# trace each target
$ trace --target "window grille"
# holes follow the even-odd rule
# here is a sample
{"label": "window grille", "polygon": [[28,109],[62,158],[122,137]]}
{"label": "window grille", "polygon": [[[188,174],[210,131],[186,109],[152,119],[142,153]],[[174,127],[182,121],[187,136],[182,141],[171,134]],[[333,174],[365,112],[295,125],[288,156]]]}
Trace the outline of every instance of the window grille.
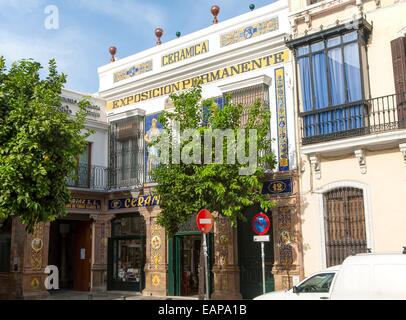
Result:
{"label": "window grille", "polygon": [[345,258],[352,254],[359,253],[363,253],[367,252],[366,230],[365,223],[364,204],[363,191],[359,189],[348,187],[343,187],[332,190],[324,195],[325,207],[325,219],[326,249],[327,267],[341,264]]}
{"label": "window grille", "polygon": [[144,180],[144,140],[143,142],[144,124],[143,117],[135,116],[112,123],[110,127],[110,188],[133,187],[141,187]]}

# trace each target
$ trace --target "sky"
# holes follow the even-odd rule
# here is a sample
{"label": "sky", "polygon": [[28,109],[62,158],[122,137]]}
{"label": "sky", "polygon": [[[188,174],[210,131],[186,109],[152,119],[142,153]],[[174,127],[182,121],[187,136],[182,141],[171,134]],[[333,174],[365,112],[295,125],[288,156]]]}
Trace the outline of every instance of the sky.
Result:
{"label": "sky", "polygon": [[97,68],[109,62],[111,58],[109,47],[114,45],[117,49],[116,57],[123,58],[154,46],[156,41],[154,30],[159,27],[165,30],[161,42],[167,42],[176,38],[177,31],[184,35],[195,32],[212,24],[213,17],[210,11],[211,6],[216,4],[221,8],[218,18],[220,22],[248,12],[250,3],[254,4],[256,9],[274,2],[275,0],[161,0],[0,0],[0,56],[5,57],[8,68],[16,60],[31,58],[41,63],[44,68],[42,75],[46,74],[48,61],[52,58],[56,60],[59,71],[69,75],[65,87],[87,93],[97,93],[99,84]]}

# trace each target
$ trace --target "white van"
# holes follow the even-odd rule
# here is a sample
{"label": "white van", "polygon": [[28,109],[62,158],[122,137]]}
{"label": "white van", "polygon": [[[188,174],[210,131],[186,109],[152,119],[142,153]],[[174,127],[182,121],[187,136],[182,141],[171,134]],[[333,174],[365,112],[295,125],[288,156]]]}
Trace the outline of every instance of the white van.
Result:
{"label": "white van", "polygon": [[307,278],[289,290],[272,292],[254,298],[254,300],[317,300],[321,299],[342,300],[382,300],[386,299],[397,300],[406,300],[406,254],[357,254],[346,258],[342,265],[329,268],[321,272],[315,274]]}

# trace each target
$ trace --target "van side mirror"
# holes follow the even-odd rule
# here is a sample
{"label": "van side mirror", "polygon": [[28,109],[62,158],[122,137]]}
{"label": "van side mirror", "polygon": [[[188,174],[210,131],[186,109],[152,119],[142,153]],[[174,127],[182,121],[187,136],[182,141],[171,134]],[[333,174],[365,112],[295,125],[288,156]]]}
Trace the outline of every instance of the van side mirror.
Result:
{"label": "van side mirror", "polygon": [[297,286],[293,286],[292,289],[293,293],[298,293],[299,292]]}

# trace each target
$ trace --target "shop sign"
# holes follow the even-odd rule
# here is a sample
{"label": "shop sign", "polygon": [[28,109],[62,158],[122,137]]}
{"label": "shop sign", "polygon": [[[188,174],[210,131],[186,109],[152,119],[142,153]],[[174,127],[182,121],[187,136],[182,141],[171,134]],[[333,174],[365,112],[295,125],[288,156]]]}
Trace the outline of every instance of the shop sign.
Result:
{"label": "shop sign", "polygon": [[71,203],[66,205],[66,208],[69,209],[76,209],[95,210],[101,210],[101,200],[89,199],[72,198],[72,199]]}
{"label": "shop sign", "polygon": [[109,200],[109,210],[114,210],[130,208],[144,207],[153,206],[159,206],[160,202],[160,199],[158,195],[142,195],[137,198],[133,198],[131,197],[123,199],[117,199]]}
{"label": "shop sign", "polygon": [[209,41],[207,40],[202,42],[201,42],[192,46],[190,46],[162,56],[161,60],[162,66],[165,66],[180,61],[191,58],[198,55],[209,52]]}
{"label": "shop sign", "polygon": [[290,57],[289,50],[285,50],[280,52],[279,52],[263,57],[240,63],[232,66],[222,68],[194,77],[163,86],[139,93],[130,95],[119,99],[107,102],[106,109],[111,110],[127,106],[132,104],[170,94],[188,89],[195,85],[199,80],[201,85],[211,82],[223,79],[251,71],[271,66],[277,64],[289,61]]}
{"label": "shop sign", "polygon": [[291,177],[286,179],[282,179],[269,181],[263,183],[262,194],[291,194],[292,192],[292,181]]}

